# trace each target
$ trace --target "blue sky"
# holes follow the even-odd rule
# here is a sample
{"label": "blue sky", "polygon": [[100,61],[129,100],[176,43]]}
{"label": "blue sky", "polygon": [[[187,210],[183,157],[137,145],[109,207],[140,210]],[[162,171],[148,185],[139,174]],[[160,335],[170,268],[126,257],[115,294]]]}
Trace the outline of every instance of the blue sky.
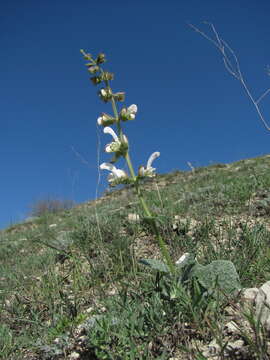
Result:
{"label": "blue sky", "polygon": [[[211,21],[221,35],[237,53],[244,77],[256,99],[270,86],[267,66],[270,62],[270,31],[269,22],[270,4],[268,0],[255,1],[147,0],[131,1],[127,0],[103,1],[71,0],[24,1],[14,0],[9,2],[2,1],[0,7],[1,80],[0,95],[0,139],[1,155],[0,228],[24,220],[32,202],[49,196],[83,202],[94,198],[98,179],[97,162],[97,146],[100,138],[100,163],[109,159],[102,149],[111,138],[96,127],[96,120],[102,111],[111,113],[110,105],[100,102],[92,85],[79,49],[83,48],[93,54],[103,51],[107,56],[106,69],[115,73],[115,79],[112,83],[113,91],[126,91],[126,105],[137,104],[139,109],[136,121],[126,123],[125,131],[131,144],[131,156],[136,168],[145,163],[152,151],[160,151],[161,157],[154,163],[160,173],[188,169],[187,161],[196,167],[218,162],[226,163],[269,153],[269,133],[263,128],[256,113],[239,82],[225,71],[220,54],[211,44],[188,27],[189,22],[208,30],[200,22]],[[270,97],[263,100],[262,106],[266,119],[270,119]],[[103,170],[101,182],[98,188],[100,194],[105,190],[107,173]]]}

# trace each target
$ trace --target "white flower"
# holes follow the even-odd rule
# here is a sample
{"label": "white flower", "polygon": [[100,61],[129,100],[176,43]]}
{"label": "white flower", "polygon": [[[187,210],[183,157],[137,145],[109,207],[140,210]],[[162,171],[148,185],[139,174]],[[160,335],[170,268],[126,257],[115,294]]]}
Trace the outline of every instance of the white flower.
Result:
{"label": "white flower", "polygon": [[130,120],[134,120],[138,109],[137,110],[137,105],[133,104],[126,108],[125,107],[121,110],[120,115],[121,120],[126,121]]}
{"label": "white flower", "polygon": [[107,94],[107,92],[104,88],[100,90],[101,95],[105,97]]}
{"label": "white flower", "polygon": [[136,115],[138,108],[137,110],[137,105],[133,104],[127,108],[127,111],[129,115],[130,119],[131,120],[135,119],[135,115]]}
{"label": "white flower", "polygon": [[[105,134],[109,134],[113,137],[114,141],[110,143],[105,146],[105,151],[109,153],[112,152],[116,152],[120,151],[122,146],[124,145],[126,146],[128,145],[128,141],[125,135],[123,135],[123,140],[124,140],[123,144],[117,135],[111,127],[106,126],[103,130],[103,131]],[[122,149],[123,151],[123,148]]]}
{"label": "white flower", "polygon": [[139,175],[142,176],[154,177],[155,175],[155,171],[156,169],[152,167],[152,163],[156,158],[160,156],[160,152],[155,152],[149,157],[146,168],[143,166],[140,167],[139,171]]}
{"label": "white flower", "polygon": [[111,172],[108,176],[108,181],[111,185],[112,184],[115,182],[117,182],[125,179],[128,177],[125,171],[120,169],[118,169],[113,165],[110,163],[103,163],[100,165],[100,169],[104,169],[109,171]]}
{"label": "white flower", "polygon": [[98,117],[97,121],[98,125],[102,125],[104,120],[103,116],[99,117]]}

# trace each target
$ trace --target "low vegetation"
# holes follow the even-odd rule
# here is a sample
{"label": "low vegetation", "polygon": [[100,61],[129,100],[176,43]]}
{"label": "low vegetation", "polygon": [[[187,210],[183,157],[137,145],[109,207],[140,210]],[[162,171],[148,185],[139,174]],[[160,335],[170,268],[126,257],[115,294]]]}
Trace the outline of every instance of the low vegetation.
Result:
{"label": "low vegetation", "polygon": [[33,203],[30,207],[30,216],[32,217],[45,215],[47,213],[56,213],[65,210],[71,209],[75,204],[72,200],[69,200],[57,199],[53,197],[46,197],[48,198],[38,200]]}
{"label": "low vegetation", "polygon": [[[161,269],[154,270],[142,263],[141,259],[161,260],[159,250],[148,223],[144,221],[139,205],[134,199],[132,185],[105,195],[99,199],[59,212],[46,212],[31,221],[15,225],[0,232],[0,358],[16,360],[23,359],[191,359],[201,360],[211,358],[211,349],[216,352],[215,359],[266,359],[270,357],[269,346],[270,338],[252,309],[240,304],[237,292],[227,295],[218,287],[206,292],[195,277],[189,282],[178,283]],[[184,172],[178,171],[151,179],[143,185],[144,195],[151,207],[158,215],[158,225],[173,260],[177,261],[185,253],[191,254],[203,266],[217,260],[229,260],[234,264],[242,288],[259,287],[270,279],[270,156],[259,158],[244,160],[229,165],[219,164]],[[237,334],[226,334],[226,324],[233,319],[239,329]],[[238,350],[229,349],[227,345],[232,339],[243,344]]]}

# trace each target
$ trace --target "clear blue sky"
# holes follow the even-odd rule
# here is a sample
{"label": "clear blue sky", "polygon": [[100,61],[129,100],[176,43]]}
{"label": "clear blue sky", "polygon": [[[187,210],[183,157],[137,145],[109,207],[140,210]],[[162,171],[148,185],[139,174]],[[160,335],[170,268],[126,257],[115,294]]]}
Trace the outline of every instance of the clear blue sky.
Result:
{"label": "clear blue sky", "polygon": [[[161,157],[154,162],[159,172],[164,173],[177,169],[186,170],[188,161],[197,167],[219,162],[226,163],[269,153],[270,134],[264,128],[239,82],[225,71],[220,55],[214,47],[187,26],[188,21],[201,27],[201,22],[206,20],[214,23],[221,36],[231,45],[238,55],[243,73],[255,97],[260,96],[270,85],[266,70],[270,60],[270,28],[269,24],[270,4],[268,0],[211,1],[191,0],[143,0],[131,1],[127,0],[103,1],[82,0],[72,1],[68,0],[26,1],[1,1],[0,10],[1,79],[0,96],[0,139],[1,157],[0,228],[25,219],[30,203],[48,195],[83,202],[95,197],[98,174],[97,169],[97,131],[96,120],[102,111],[111,112],[110,105],[102,103],[96,95],[96,89],[91,85],[79,48],[95,54],[103,50],[109,59],[105,67],[116,74],[112,86],[115,91],[126,91],[126,105],[137,104],[139,111],[135,121],[127,123],[125,129],[131,145],[131,154],[136,168],[145,163],[152,151],[161,151]],[[100,162],[109,160],[102,147],[111,139],[98,130],[101,138]],[[270,119],[270,97],[262,102],[266,118]],[[107,172],[103,171],[99,194],[106,188]]]}

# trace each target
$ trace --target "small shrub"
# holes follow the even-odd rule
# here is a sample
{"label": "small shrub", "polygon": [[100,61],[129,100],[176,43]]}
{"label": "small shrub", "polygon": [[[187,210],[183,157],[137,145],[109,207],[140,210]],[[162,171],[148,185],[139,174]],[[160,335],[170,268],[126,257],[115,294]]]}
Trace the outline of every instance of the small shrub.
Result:
{"label": "small shrub", "polygon": [[58,199],[48,198],[46,199],[41,199],[37,201],[32,205],[31,204],[31,209],[30,216],[41,216],[48,213],[56,213],[64,210],[68,210],[74,207],[75,204],[73,200],[64,200]]}

